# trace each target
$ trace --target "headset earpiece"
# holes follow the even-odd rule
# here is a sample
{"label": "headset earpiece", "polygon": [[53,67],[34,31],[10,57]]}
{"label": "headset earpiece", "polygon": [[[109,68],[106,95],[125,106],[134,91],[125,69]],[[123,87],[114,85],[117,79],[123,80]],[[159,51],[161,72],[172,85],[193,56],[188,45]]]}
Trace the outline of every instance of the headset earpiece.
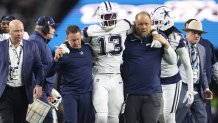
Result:
{"label": "headset earpiece", "polygon": [[49,29],[49,25],[48,21],[49,21],[47,16],[44,16],[45,20],[45,24],[42,29],[42,31],[46,36],[48,34],[50,30]]}

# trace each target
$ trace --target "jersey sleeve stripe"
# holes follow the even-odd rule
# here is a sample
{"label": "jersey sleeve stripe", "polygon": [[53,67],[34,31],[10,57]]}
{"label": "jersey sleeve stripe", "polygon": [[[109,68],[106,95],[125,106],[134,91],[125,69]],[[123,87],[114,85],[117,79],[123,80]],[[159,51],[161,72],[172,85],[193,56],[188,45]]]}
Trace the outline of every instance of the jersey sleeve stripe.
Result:
{"label": "jersey sleeve stripe", "polygon": [[131,28],[131,24],[128,20],[124,19],[122,19],[128,23],[130,28]]}

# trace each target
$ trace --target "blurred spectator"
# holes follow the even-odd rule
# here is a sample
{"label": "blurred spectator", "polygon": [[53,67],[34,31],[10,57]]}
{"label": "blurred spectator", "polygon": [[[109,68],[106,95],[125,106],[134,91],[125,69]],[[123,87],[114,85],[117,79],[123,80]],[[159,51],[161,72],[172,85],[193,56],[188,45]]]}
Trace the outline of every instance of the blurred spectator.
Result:
{"label": "blurred spectator", "polygon": [[[17,19],[13,16],[9,15],[7,16],[3,16],[1,20],[1,28],[0,41],[2,41],[9,38],[9,24],[11,21]],[[28,40],[27,39],[29,38],[29,34],[26,32],[24,32],[23,40],[24,39]]]}
{"label": "blurred spectator", "polygon": [[14,20],[16,18],[13,16],[2,16],[0,26],[0,41],[2,41],[9,38],[9,33],[8,35],[9,31],[9,25],[10,21]]}
{"label": "blurred spectator", "polygon": [[6,16],[2,18],[1,22],[1,26],[3,33],[8,33],[9,31],[9,24],[11,21],[17,19],[13,16],[9,16],[11,15],[7,16]]}
{"label": "blurred spectator", "polygon": [[5,16],[2,16],[0,20],[0,34],[2,34],[3,33],[1,24],[2,20]]}

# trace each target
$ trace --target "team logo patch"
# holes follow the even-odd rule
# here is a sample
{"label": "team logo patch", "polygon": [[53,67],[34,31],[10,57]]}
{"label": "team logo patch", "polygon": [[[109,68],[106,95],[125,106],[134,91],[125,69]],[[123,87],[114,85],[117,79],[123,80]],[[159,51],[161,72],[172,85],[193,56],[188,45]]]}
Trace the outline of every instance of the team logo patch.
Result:
{"label": "team logo patch", "polygon": [[80,53],[82,56],[84,54],[82,50]]}
{"label": "team logo patch", "polygon": [[101,80],[97,79],[96,78],[96,82],[99,82]]}
{"label": "team logo patch", "polygon": [[122,82],[119,82],[119,84],[122,84]]}

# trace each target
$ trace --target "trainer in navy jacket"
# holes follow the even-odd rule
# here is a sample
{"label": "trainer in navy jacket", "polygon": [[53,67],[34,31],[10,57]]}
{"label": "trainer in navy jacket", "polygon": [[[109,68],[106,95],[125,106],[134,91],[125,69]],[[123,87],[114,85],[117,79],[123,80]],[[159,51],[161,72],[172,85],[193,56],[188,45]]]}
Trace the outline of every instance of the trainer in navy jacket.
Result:
{"label": "trainer in navy jacket", "polygon": [[[134,26],[134,30],[133,34],[127,35],[125,42],[125,49],[123,53],[123,64],[121,67],[121,72],[124,84],[124,92],[126,96],[125,102],[126,104],[124,112],[125,119],[126,123],[135,123],[141,120],[145,123],[154,123],[158,121],[159,117],[162,99],[162,93],[160,81],[160,77],[161,61],[163,57],[169,64],[176,64],[176,55],[174,51],[170,46],[167,40],[161,35],[155,35],[151,29],[151,18],[148,13],[143,11],[137,14],[135,18]],[[155,42],[151,34],[155,37],[157,36],[156,43],[162,45],[157,48],[152,47]]]}
{"label": "trainer in navy jacket", "polygon": [[133,34],[129,35],[128,34],[125,44],[125,49],[123,54],[123,58],[124,62],[122,68],[123,74],[122,72],[124,83],[124,92],[128,94],[143,95],[149,95],[155,93],[161,93],[160,76],[161,61],[163,52],[163,48],[151,48],[152,37],[151,35],[146,38],[142,39],[139,38]]}
{"label": "trainer in navy jacket", "polygon": [[61,80],[61,85],[60,89],[61,93],[62,96],[68,94],[73,94],[77,95],[87,93],[92,91],[92,67],[93,63],[92,58],[92,54],[90,46],[87,44],[82,43],[82,45],[81,49],[77,49],[71,48],[68,44],[68,47],[67,47],[70,51],[70,53],[68,54],[64,54],[62,58],[61,58],[56,62],[54,64],[51,69],[53,72],[56,71],[60,71],[62,75]]}
{"label": "trainer in navy jacket", "polygon": [[[67,42],[66,42],[56,49],[55,53],[55,57],[54,59],[56,62],[52,65],[51,70],[54,75],[55,71],[60,71],[61,75],[61,84],[60,88],[61,94],[63,98],[64,114],[64,122],[69,123],[93,123],[94,121],[94,115],[92,103],[92,91],[93,87],[92,72],[93,60],[92,55],[92,51],[89,45],[82,42],[82,37],[81,32],[78,26],[72,25],[70,25],[67,29]],[[70,50],[69,54],[65,52],[67,48],[68,49]]]}

